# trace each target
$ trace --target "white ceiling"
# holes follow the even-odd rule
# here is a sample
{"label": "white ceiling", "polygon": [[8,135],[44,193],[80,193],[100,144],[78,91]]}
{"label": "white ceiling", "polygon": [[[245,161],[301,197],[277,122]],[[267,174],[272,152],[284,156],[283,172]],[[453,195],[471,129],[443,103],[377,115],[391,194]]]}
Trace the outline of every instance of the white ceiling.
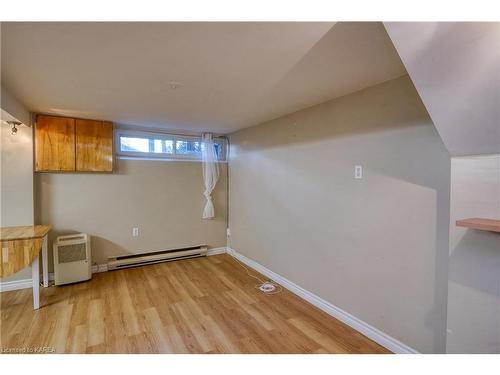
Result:
{"label": "white ceiling", "polygon": [[[3,84],[32,111],[106,120],[124,124],[190,131],[208,131],[228,133],[404,75],[406,71],[381,23],[294,23],[2,23],[1,70]],[[170,80],[182,83],[180,88],[172,90],[169,85]]]}
{"label": "white ceiling", "polygon": [[500,153],[500,23],[478,23],[470,22],[402,23],[385,23],[388,32],[417,90],[450,154],[454,156]]}

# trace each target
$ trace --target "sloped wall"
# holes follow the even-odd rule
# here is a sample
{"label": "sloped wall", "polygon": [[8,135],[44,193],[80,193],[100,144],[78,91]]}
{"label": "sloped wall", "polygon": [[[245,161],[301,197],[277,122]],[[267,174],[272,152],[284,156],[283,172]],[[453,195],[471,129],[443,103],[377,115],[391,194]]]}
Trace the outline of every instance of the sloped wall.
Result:
{"label": "sloped wall", "polygon": [[474,22],[385,22],[385,27],[399,54],[421,98],[448,150],[452,156],[457,156],[500,153],[500,23]]}

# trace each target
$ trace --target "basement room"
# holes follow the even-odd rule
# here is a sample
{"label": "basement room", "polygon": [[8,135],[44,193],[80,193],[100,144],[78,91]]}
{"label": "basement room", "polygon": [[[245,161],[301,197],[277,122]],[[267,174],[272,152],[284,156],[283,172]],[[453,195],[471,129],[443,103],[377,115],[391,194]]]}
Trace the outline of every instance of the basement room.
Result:
{"label": "basement room", "polygon": [[500,354],[500,22],[420,22],[353,20],[222,21],[181,19],[156,22],[112,20],[85,22],[62,17],[46,20],[2,20],[1,25],[1,207],[0,350],[2,354],[323,354],[317,358],[335,358],[334,354]]}

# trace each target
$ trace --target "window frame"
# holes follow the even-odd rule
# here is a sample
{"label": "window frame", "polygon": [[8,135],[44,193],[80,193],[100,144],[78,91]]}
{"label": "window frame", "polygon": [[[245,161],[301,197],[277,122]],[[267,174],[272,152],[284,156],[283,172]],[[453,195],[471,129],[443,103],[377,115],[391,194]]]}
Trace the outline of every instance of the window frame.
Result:
{"label": "window frame", "polygon": [[[182,141],[201,142],[202,140],[201,136],[194,136],[180,135],[169,133],[149,131],[125,129],[115,129],[115,149],[116,157],[120,159],[153,160],[182,161],[194,161],[201,162],[201,155],[199,156],[195,154],[178,154],[176,149],[177,141]],[[173,141],[173,153],[168,153],[140,152],[138,151],[121,151],[121,137],[125,137],[151,139],[169,140]],[[221,162],[227,162],[227,142],[225,137],[214,137],[214,141],[221,144],[221,154],[218,161]]]}

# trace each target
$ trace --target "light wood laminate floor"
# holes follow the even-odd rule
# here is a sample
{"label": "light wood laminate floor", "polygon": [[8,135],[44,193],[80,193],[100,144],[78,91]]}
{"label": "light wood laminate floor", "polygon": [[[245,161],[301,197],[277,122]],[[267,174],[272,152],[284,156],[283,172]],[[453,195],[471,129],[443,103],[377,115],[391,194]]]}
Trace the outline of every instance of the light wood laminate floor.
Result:
{"label": "light wood laminate floor", "polygon": [[34,311],[31,305],[31,289],[0,293],[1,321],[0,347],[4,352],[19,348],[53,347],[57,353],[388,353],[384,348],[286,290],[279,294],[265,295],[254,288],[255,282],[231,256],[224,254],[216,256],[164,263],[136,268],[95,274],[91,281],[60,287],[53,286],[42,290],[40,310]]}

